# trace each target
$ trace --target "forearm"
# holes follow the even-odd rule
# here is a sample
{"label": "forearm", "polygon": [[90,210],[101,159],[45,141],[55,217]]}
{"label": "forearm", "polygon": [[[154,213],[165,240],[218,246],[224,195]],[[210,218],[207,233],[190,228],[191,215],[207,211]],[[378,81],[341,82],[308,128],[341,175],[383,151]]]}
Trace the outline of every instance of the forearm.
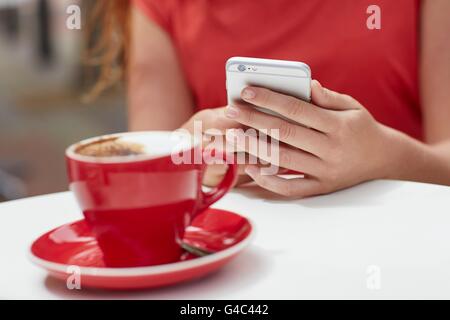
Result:
{"label": "forearm", "polygon": [[390,179],[405,180],[446,185],[450,185],[450,141],[445,141],[441,143],[432,145],[421,142],[393,129],[389,129],[390,138],[388,139],[387,152],[386,156],[392,160],[388,162],[387,174],[385,178]]}
{"label": "forearm", "polygon": [[134,131],[141,130],[173,130],[177,128],[190,118],[194,111],[192,96],[171,38],[169,34],[158,25],[152,21],[139,10],[133,8],[130,31],[131,37],[127,66],[128,104],[129,129]]}
{"label": "forearm", "polygon": [[177,128],[190,118],[193,114],[194,110],[190,94],[183,85],[182,83],[162,77],[153,76],[152,70],[137,70],[129,77],[128,90],[128,118],[129,128],[131,131],[152,130],[173,130]]}

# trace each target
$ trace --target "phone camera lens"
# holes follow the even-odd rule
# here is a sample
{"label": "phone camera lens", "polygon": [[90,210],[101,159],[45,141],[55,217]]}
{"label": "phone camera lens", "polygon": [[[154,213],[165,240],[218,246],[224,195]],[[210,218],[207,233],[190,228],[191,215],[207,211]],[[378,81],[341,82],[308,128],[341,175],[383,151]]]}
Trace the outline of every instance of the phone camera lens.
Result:
{"label": "phone camera lens", "polygon": [[239,65],[238,68],[239,71],[244,72],[246,70],[246,66],[244,65]]}

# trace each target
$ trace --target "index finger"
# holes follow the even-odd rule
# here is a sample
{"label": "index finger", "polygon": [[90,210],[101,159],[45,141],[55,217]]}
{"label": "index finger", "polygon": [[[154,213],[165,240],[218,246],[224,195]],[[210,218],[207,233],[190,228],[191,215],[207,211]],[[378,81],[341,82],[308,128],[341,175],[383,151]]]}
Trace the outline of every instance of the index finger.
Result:
{"label": "index finger", "polygon": [[259,87],[246,87],[241,94],[243,100],[256,106],[270,110],[296,122],[303,125],[317,130],[326,133],[332,132],[338,120],[334,111],[324,109],[294,97],[272,91],[268,89]]}

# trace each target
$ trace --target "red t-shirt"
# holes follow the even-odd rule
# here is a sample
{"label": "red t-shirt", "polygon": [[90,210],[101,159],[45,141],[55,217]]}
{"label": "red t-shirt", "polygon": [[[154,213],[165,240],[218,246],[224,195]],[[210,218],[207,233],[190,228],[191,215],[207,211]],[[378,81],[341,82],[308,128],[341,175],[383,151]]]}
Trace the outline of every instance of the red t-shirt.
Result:
{"label": "red t-shirt", "polygon": [[[310,65],[314,78],[330,89],[351,95],[358,100],[381,122],[417,138],[422,138],[422,124],[418,80],[419,22],[420,0],[227,0],[134,0],[136,5],[151,19],[163,28],[171,37],[178,52],[181,63],[198,108],[212,108],[226,105],[225,72],[225,61],[232,56],[242,56],[302,61]],[[381,10],[381,30],[369,30],[366,23],[369,16],[366,9],[371,5],[378,5]]]}

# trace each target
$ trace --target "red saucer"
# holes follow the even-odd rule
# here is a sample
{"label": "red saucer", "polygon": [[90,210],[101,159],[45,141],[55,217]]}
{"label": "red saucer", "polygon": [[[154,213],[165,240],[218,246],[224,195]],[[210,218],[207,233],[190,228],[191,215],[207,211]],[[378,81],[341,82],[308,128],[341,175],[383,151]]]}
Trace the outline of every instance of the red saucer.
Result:
{"label": "red saucer", "polygon": [[32,262],[48,271],[51,276],[66,281],[73,273],[71,266],[78,266],[81,276],[81,286],[108,289],[140,289],[164,286],[201,277],[218,269],[231,260],[249,244],[253,232],[253,228],[249,220],[235,213],[217,209],[210,208],[195,218],[191,225],[186,231],[184,242],[206,251],[214,253],[200,258],[187,253],[183,254],[178,261],[173,263],[146,267],[124,268],[109,268],[105,266],[102,252],[90,230],[84,220],[61,226],[39,237],[31,246],[31,258]]}

